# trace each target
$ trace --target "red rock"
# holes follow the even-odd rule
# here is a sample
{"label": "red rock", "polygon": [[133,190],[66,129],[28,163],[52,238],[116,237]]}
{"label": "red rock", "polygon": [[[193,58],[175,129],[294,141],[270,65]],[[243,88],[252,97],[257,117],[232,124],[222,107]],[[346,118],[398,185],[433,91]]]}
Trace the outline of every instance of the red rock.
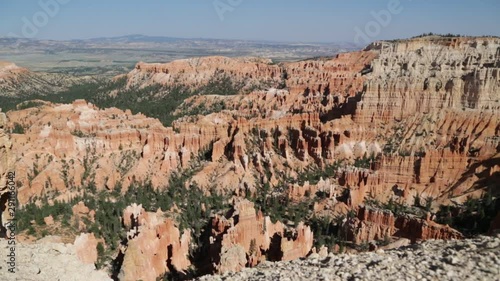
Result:
{"label": "red rock", "polygon": [[387,211],[374,210],[366,207],[360,207],[356,218],[348,220],[344,227],[348,240],[358,244],[374,240],[383,240],[387,237],[396,236],[402,238],[407,238],[414,242],[418,240],[439,239],[462,239],[463,235],[459,232],[448,226],[441,225],[434,222],[407,216],[401,216],[395,217],[391,212]]}
{"label": "red rock", "polygon": [[98,243],[93,233],[89,234],[81,234],[75,239],[74,244],[76,254],[78,258],[82,263],[87,264],[96,264],[98,256],[97,249],[97,245]]}
{"label": "red rock", "polygon": [[140,62],[136,65],[135,70],[128,74],[128,85],[135,85],[139,84],[143,85],[145,79],[152,83],[158,83],[167,85],[180,84],[188,85],[194,87],[206,84],[215,76],[220,76],[227,75],[231,77],[236,81],[245,81],[248,85],[255,84],[259,84],[265,81],[278,85],[281,79],[281,68],[277,65],[272,65],[270,60],[254,58],[237,58],[215,57],[204,57],[200,58],[196,58],[179,60],[164,64],[149,64]]}
{"label": "red rock", "polygon": [[189,254],[190,232],[185,230],[182,236],[179,230],[170,218],[165,218],[164,213],[160,210],[155,213],[145,211],[141,205],[134,204],[125,209],[123,213],[123,223],[127,230],[127,239],[126,248],[120,251],[124,255],[122,265],[119,276],[120,280],[135,280],[154,281],[159,277],[169,272],[173,269],[180,272],[186,270],[191,264],[188,258]]}
{"label": "red rock", "polygon": [[45,224],[49,226],[54,224],[54,220],[52,216],[53,215],[50,215],[44,218],[44,220]]}
{"label": "red rock", "polygon": [[[237,200],[234,204],[232,215],[228,218],[217,216],[211,221],[212,229],[212,235],[210,239],[210,250],[211,260],[214,265],[214,270],[219,273],[241,270],[243,264],[254,266],[265,258],[261,255],[263,251],[273,260],[289,260],[304,257],[309,253],[312,247],[313,239],[313,235],[309,227],[299,224],[296,230],[292,230],[292,235],[286,234],[287,229],[282,223],[278,222],[274,224],[271,222],[269,217],[263,217],[261,212],[256,213],[253,203],[247,200]],[[245,257],[244,264],[242,258],[246,255],[250,260]]]}

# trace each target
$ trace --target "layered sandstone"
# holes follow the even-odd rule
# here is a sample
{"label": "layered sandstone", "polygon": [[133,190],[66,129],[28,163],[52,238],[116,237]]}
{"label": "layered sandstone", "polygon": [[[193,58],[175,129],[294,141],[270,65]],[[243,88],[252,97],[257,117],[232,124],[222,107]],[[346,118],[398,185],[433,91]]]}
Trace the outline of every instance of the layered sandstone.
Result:
{"label": "layered sandstone", "polygon": [[[224,104],[222,111],[206,115],[187,116],[174,122],[172,128],[166,128],[158,120],[114,108],[102,109],[81,100],[65,105],[45,103],[38,106],[8,113],[10,122],[6,127],[11,131],[16,123],[24,128],[24,134],[12,134],[20,201],[22,205],[44,196],[66,201],[82,192],[82,187],[95,185],[98,190],[126,189],[133,183],[151,182],[154,187],[165,188],[172,171],[189,168],[193,161],[199,162],[200,170],[185,183],[242,196],[255,194],[263,184],[268,184],[274,193],[283,192],[293,201],[314,200],[313,212],[330,215],[362,205],[368,196],[383,202],[392,197],[411,205],[415,195],[434,199],[434,208],[443,203],[459,202],[468,196],[480,196],[486,187],[498,179],[500,168],[499,60],[498,38],[439,39],[426,38],[373,44],[363,51],[339,55],[331,59],[313,60],[275,65],[260,59],[233,59],[218,57],[182,60],[166,64],[139,64],[127,76],[128,87],[143,87],[156,84],[201,88],[219,79],[227,78],[242,87],[241,94],[223,97],[217,93],[206,93],[188,99],[175,113],[181,115],[200,106],[209,107]],[[235,271],[261,263],[266,255],[272,260],[286,260],[305,256],[312,248],[313,235],[308,227],[302,224],[290,231],[280,222],[273,223],[246,201],[237,201],[231,214],[214,216],[211,222],[210,254],[211,268],[217,272]],[[139,206],[131,206],[125,212],[123,221],[128,230],[127,245],[120,254],[123,259],[120,276],[127,280],[154,280],[166,272],[183,272],[191,263],[187,260],[190,232],[182,233],[163,212],[147,213]],[[348,232],[354,242],[383,239],[387,236],[407,237],[412,240],[461,238],[460,234],[449,228],[424,220],[361,208],[357,218],[348,223]],[[315,184],[298,184],[299,179],[313,168],[323,169],[335,163],[337,168]],[[90,211],[80,204],[74,208],[75,215],[91,216]],[[318,191],[328,196],[317,198]],[[141,271],[144,267],[153,268],[147,272]]]}
{"label": "layered sandstone", "polygon": [[394,43],[379,42],[368,48],[376,48],[380,50],[380,56],[371,63],[373,71],[367,80],[363,97],[362,109],[363,113],[355,120],[366,122],[372,118],[382,121],[400,120],[412,116],[416,113],[429,113],[440,109],[463,108],[480,109],[494,111],[500,107],[500,101],[498,97],[500,82],[500,38],[459,38],[439,39],[428,38],[410,40]]}
{"label": "layered sandstone", "polygon": [[393,153],[385,153],[374,160],[372,167],[374,171],[347,171],[343,173],[339,181],[344,186],[357,187],[352,189],[353,205],[361,204],[366,196],[370,194],[377,199],[383,201],[392,196],[399,196],[408,204],[412,204],[413,197],[417,194],[427,197],[431,197],[442,203],[446,202],[450,198],[460,197],[465,199],[466,195],[477,196],[481,194],[476,192],[499,176],[494,173],[500,166],[500,159],[497,152],[499,141],[497,134],[500,116],[497,112],[470,112],[464,113],[457,110],[442,110],[441,112],[418,117],[408,118],[399,125],[402,129],[392,136],[384,147],[385,151],[393,149]]}
{"label": "layered sandstone", "polygon": [[85,224],[85,221],[94,222],[95,222],[95,210],[91,210],[81,201],[80,201],[72,207],[73,218],[78,225],[78,229],[79,231],[83,231],[87,230],[89,226]]}
{"label": "layered sandstone", "polygon": [[54,105],[49,103],[36,107],[18,111],[10,111],[8,115],[11,119],[10,128],[17,124],[25,128],[24,134],[13,134],[14,150],[17,166],[17,179],[20,183],[19,200],[21,204],[26,204],[35,196],[39,198],[56,193],[61,193],[56,199],[65,201],[77,194],[77,188],[94,184],[98,190],[105,188],[114,189],[119,184],[124,190],[133,182],[144,182],[150,179],[154,186],[163,186],[172,171],[187,165],[193,155],[197,155],[201,148],[206,147],[212,139],[213,126],[207,129],[210,131],[190,130],[183,134],[176,133],[170,128],[163,127],[159,121],[140,114],[136,115],[113,108],[102,110],[84,101],[80,100],[68,105]]}
{"label": "layered sandstone", "polygon": [[191,240],[190,231],[185,231],[181,234],[180,230],[176,227],[173,220],[166,217],[164,213],[160,210],[155,213],[145,211],[141,205],[133,204],[125,209],[123,213],[123,224],[127,231],[127,238],[126,245],[121,251],[119,255],[122,259],[121,268],[118,276],[120,280],[136,280],[153,281],[167,273],[172,272],[184,272],[191,264],[188,258]]}
{"label": "layered sandstone", "polygon": [[34,72],[10,62],[0,61],[0,96],[5,96],[14,98],[18,98],[22,96],[27,96],[35,94],[40,95],[49,95],[67,90],[70,86],[94,80],[94,78],[86,76],[77,77],[59,73],[48,73]]}
{"label": "layered sandstone", "polygon": [[313,242],[313,234],[308,226],[301,223],[295,229],[290,231],[280,222],[272,223],[269,217],[264,217],[260,211],[256,212],[253,203],[246,200],[240,200],[234,204],[233,210],[229,211],[230,217],[216,216],[212,219],[211,224],[210,249],[211,261],[216,272],[221,273],[240,270],[246,266],[254,266],[263,261],[267,258],[274,261],[287,260],[291,260],[306,256],[310,252]]}
{"label": "layered sandstone", "polygon": [[338,190],[339,184],[328,178],[325,181],[322,177],[317,184],[311,184],[306,181],[303,185],[295,184],[288,184],[288,195],[289,199],[296,201],[300,201],[305,198],[313,198],[317,197],[318,193],[319,192],[324,194],[324,197],[332,198],[335,200],[336,197],[340,195],[340,191]]}
{"label": "layered sandstone", "polygon": [[[128,86],[144,86],[144,80],[151,84],[157,83],[169,86],[180,85],[187,85],[191,87],[197,87],[207,84],[215,79],[226,77],[230,77],[233,82],[241,83],[248,88],[261,85],[277,85],[281,80],[281,68],[276,65],[271,65],[272,61],[267,59],[249,58],[204,57],[196,58],[185,59],[163,64],[155,63],[138,63],[133,71],[128,74]],[[208,93],[211,94],[219,94],[217,93]]]}
{"label": "layered sandstone", "polygon": [[[361,52],[342,53],[329,60],[306,61],[284,64],[288,78],[286,84],[292,94],[299,93],[310,100],[322,101],[324,106],[327,100],[330,107],[335,104],[335,97],[340,98],[344,96],[352,97],[362,91],[365,80],[361,73],[363,69],[370,65],[371,61],[377,57],[377,52],[369,51],[359,51]],[[308,104],[301,110],[313,110],[312,104]]]}
{"label": "layered sandstone", "polygon": [[298,280],[302,281],[325,280],[386,280],[390,281],[431,279],[452,281],[457,280],[497,280],[500,273],[498,266],[498,256],[500,256],[500,237],[491,237],[481,236],[476,238],[444,242],[436,240],[427,241],[408,247],[403,247],[388,251],[380,250],[375,253],[371,252],[361,253],[356,255],[331,253],[326,257],[311,256],[307,259],[288,262],[265,263],[256,268],[249,269],[239,273],[227,274],[223,276],[204,276],[199,280],[206,281],[220,281],[224,280],[245,281],[276,280]]}
{"label": "layered sandstone", "polygon": [[20,83],[19,78],[21,74],[25,74],[29,72],[28,69],[20,67],[15,64],[10,62],[0,61],[0,85],[4,85],[8,83]]}
{"label": "layered sandstone", "polygon": [[[427,93],[435,96],[453,92],[453,98],[467,88],[463,83],[450,89],[422,86],[427,78],[469,77],[467,73],[476,69],[496,69],[497,55],[493,50],[498,42],[494,39],[479,39],[448,45],[430,40],[412,40],[371,46],[369,50],[339,55],[333,59],[290,63],[277,66],[258,59],[231,59],[215,57],[177,61],[167,64],[140,64],[128,75],[129,83],[163,83],[170,86],[175,81],[193,86],[207,84],[215,72],[224,73],[236,81],[244,78],[262,80],[269,78],[286,80],[287,88],[255,91],[245,96],[220,97],[200,96],[190,99],[189,105],[210,104],[212,98],[227,105],[228,110],[215,114],[174,122],[175,131],[161,126],[156,120],[112,109],[101,110],[80,100],[70,106],[49,105],[11,113],[13,122],[32,128],[23,135],[15,135],[17,156],[20,164],[20,182],[32,188],[21,188],[21,203],[28,202],[30,198],[44,194],[44,185],[60,191],[94,181],[98,189],[113,188],[118,181],[124,189],[133,181],[151,180],[155,187],[162,186],[172,170],[186,167],[193,156],[213,145],[211,163],[196,177],[199,184],[206,187],[215,178],[215,185],[225,189],[244,185],[254,188],[252,171],[257,170],[263,177],[265,169],[272,172],[271,184],[276,184],[281,176],[272,171],[280,170],[292,174],[311,164],[325,165],[344,159],[352,165],[354,159],[384,154],[372,167],[377,173],[365,172],[360,181],[357,172],[346,172],[344,182],[352,189],[353,205],[362,203],[367,193],[380,194],[381,201],[388,198],[393,188],[405,190],[409,201],[417,192],[433,197],[462,196],[475,181],[474,177],[463,179],[461,175],[477,163],[490,159],[500,142],[496,135],[499,113],[483,105],[462,111],[462,103],[452,103],[425,109],[415,105],[415,97]],[[478,83],[478,100],[488,100],[498,94],[496,75],[487,75],[485,79],[474,76],[470,78]],[[55,157],[34,153],[24,154],[33,143],[37,147],[57,147],[52,153]],[[402,89],[381,85],[383,77],[407,85]],[[70,163],[67,173],[72,182],[62,180],[65,163]],[[427,54],[436,50],[441,59],[429,61]],[[46,168],[38,175],[33,175],[34,164]],[[50,122],[56,117],[66,118],[66,122]],[[392,108],[403,111],[406,115],[391,113]],[[256,140],[257,146],[249,146],[248,139]],[[83,158],[93,164],[85,169]],[[495,169],[495,165],[487,165],[484,169]],[[468,65],[463,70],[459,65],[464,63]],[[292,165],[288,170],[283,164]],[[435,67],[443,67],[438,73]]]}
{"label": "layered sandstone", "polygon": [[348,220],[344,226],[344,230],[348,239],[356,244],[360,244],[364,242],[378,240],[383,240],[393,236],[410,239],[413,243],[418,240],[441,239],[449,240],[450,239],[462,239],[463,237],[461,233],[446,225],[441,225],[429,219],[420,219],[406,215],[404,216],[395,216],[392,212],[373,209],[366,207],[360,207],[356,217]]}

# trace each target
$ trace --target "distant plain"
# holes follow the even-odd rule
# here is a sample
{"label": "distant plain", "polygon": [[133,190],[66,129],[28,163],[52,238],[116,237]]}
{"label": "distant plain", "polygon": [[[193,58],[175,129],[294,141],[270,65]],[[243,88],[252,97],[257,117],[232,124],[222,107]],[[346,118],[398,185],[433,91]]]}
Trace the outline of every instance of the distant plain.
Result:
{"label": "distant plain", "polygon": [[362,47],[349,43],[285,43],[262,41],[223,40],[213,39],[190,39],[163,37],[151,37],[139,35],[130,35],[121,37],[60,41],[11,38],[0,38],[0,61],[8,61],[13,62],[32,71],[43,72],[62,73],[72,75],[99,75],[112,76],[129,72],[138,61],[151,62],[168,62],[178,59],[206,56],[217,56],[238,57],[247,56],[268,58],[276,62],[301,60],[316,57],[332,56],[338,53],[359,49]]}

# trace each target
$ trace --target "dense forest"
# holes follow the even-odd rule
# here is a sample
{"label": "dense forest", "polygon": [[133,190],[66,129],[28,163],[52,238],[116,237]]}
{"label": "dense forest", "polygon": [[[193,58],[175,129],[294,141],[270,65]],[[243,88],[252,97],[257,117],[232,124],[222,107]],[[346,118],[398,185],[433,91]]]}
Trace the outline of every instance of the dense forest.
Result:
{"label": "dense forest", "polygon": [[186,111],[181,115],[173,115],[174,111],[188,98],[195,95],[206,95],[210,94],[223,95],[235,95],[239,93],[244,86],[240,83],[232,82],[230,78],[224,75],[214,76],[205,86],[194,89],[190,89],[184,86],[164,86],[157,84],[144,87],[126,87],[126,76],[115,80],[97,79],[84,83],[72,86],[67,90],[62,92],[47,94],[24,92],[15,97],[0,95],[0,102],[2,111],[6,112],[10,110],[21,109],[32,107],[40,105],[36,100],[41,100],[56,103],[71,103],[78,99],[84,99],[94,104],[100,108],[106,108],[115,107],[123,110],[130,109],[133,114],[142,113],[150,117],[157,118],[166,126],[171,126],[172,122],[184,115],[197,114],[203,114],[221,111],[225,108],[223,104],[219,104],[210,109],[198,108],[194,108],[190,111]]}

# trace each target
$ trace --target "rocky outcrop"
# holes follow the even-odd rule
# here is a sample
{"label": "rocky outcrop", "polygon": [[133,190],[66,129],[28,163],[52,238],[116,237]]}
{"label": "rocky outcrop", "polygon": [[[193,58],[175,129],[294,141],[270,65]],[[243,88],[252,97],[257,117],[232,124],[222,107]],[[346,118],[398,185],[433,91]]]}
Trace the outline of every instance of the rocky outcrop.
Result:
{"label": "rocky outcrop", "polygon": [[429,38],[405,40],[394,43],[379,42],[367,48],[380,50],[380,56],[371,63],[373,70],[367,80],[361,107],[362,114],[357,117],[358,122],[368,122],[375,117],[379,122],[405,119],[416,113],[428,113],[440,109],[463,108],[493,110],[500,108],[498,97],[500,82],[500,54],[498,50],[500,43],[500,39],[496,38]]}
{"label": "rocky outcrop", "polygon": [[187,129],[185,134],[177,134],[170,128],[163,127],[159,121],[140,114],[132,115],[129,110],[125,112],[115,108],[101,110],[81,99],[69,105],[58,105],[48,104],[9,113],[11,130],[16,123],[25,128],[24,134],[13,134],[14,154],[17,160],[16,172],[19,183],[19,201],[22,205],[28,203],[35,196],[39,198],[52,193],[61,193],[55,199],[66,201],[78,194],[76,189],[94,183],[98,190],[115,188],[118,182],[124,190],[133,182],[143,182],[150,179],[154,186],[165,186],[171,171],[186,165],[192,157],[211,142],[212,136],[205,136],[206,131],[197,129],[195,133]]}
{"label": "rocky outcrop", "polygon": [[15,187],[14,182],[9,183],[9,180],[13,181],[16,179],[10,173],[14,172],[13,167],[13,161],[11,151],[12,144],[9,136],[6,130],[7,124],[7,117],[0,109],[0,238],[10,236],[10,230],[7,226],[12,218],[11,212],[8,211],[8,204],[10,200],[15,202],[16,190],[11,190],[11,188]]}
{"label": "rocky outcrop", "polygon": [[22,95],[31,95],[35,93],[39,95],[48,95],[63,91],[76,84],[86,82],[93,79],[89,76],[83,76],[77,77],[59,73],[51,73],[33,72],[23,67],[18,66],[11,62],[0,61],[0,96],[4,96],[16,98]]}
{"label": "rocky outcrop", "polygon": [[160,210],[155,213],[147,212],[139,205],[133,204],[125,209],[123,213],[123,224],[127,230],[127,238],[126,245],[118,255],[121,266],[118,278],[125,281],[129,280],[131,281],[136,280],[153,281],[167,273],[178,272],[184,272],[191,264],[188,258],[191,235],[189,231],[185,231],[181,234],[179,230],[174,224],[173,220],[166,217],[164,213]]}
{"label": "rocky outcrop", "polygon": [[220,216],[215,216],[211,222],[211,234],[209,243],[211,259],[215,272],[220,273],[231,271],[239,271],[245,266],[254,266],[263,261],[267,258],[274,261],[285,260],[291,260],[306,256],[311,251],[313,240],[313,234],[308,226],[301,223],[293,230],[289,230],[280,222],[272,223],[269,217],[264,217],[260,211],[256,212],[253,203],[246,200],[240,200],[235,203],[228,217]]}
{"label": "rocky outcrop", "polygon": [[326,99],[339,95],[353,96],[362,90],[364,79],[361,75],[361,71],[366,68],[377,55],[377,51],[362,51],[338,54],[332,59],[309,60],[298,62],[277,64],[272,64],[271,60],[256,58],[205,57],[179,60],[164,64],[139,62],[133,71],[128,74],[128,86],[143,86],[157,83],[165,85],[184,85],[196,88],[214,81],[218,77],[229,77],[236,84],[241,83],[244,89],[249,86],[255,88],[265,88],[287,87],[292,97],[304,94],[312,96],[320,95]]}
{"label": "rocky outcrop", "polygon": [[54,219],[52,215],[50,215],[44,218],[44,223],[48,226],[49,226],[54,224]]}
{"label": "rocky outcrop", "polygon": [[[393,195],[402,196],[409,204],[417,193],[434,198],[436,203],[446,203],[449,198],[464,198],[468,195],[479,196],[484,180],[480,171],[488,170],[493,171],[500,163],[494,156],[500,143],[497,137],[499,114],[494,104],[498,99],[498,56],[497,52],[498,38],[435,38],[428,38],[376,43],[363,52],[342,54],[331,60],[310,61],[284,64],[287,74],[287,90],[255,91],[236,103],[229,97],[223,101],[246,117],[257,109],[276,124],[278,132],[271,135],[270,143],[276,145],[264,146],[261,152],[274,151],[287,160],[288,165],[294,157],[306,165],[313,162],[323,164],[345,159],[352,165],[356,158],[384,155],[371,163],[369,167],[377,172],[348,170],[339,181],[350,188],[353,207],[362,204],[366,196],[370,193],[383,202]],[[311,126],[301,126],[289,127],[281,122],[297,115],[288,116],[288,112],[321,112],[311,120]],[[478,106],[469,106],[463,102],[471,90],[477,92]],[[252,124],[259,129],[265,127],[258,117],[252,119]],[[220,146],[223,142],[218,142],[216,159],[220,159]],[[273,164],[285,160],[273,156]],[[209,98],[199,97],[200,102],[210,102]],[[473,73],[487,71],[480,77]],[[338,83],[330,79],[345,79]],[[471,85],[478,85],[478,90],[473,90]],[[246,100],[251,101],[252,108],[248,107]],[[479,100],[494,101],[488,104]],[[450,101],[441,101],[448,96]],[[349,91],[339,85],[347,87]]]}
{"label": "rocky outcrop", "polygon": [[[2,267],[0,270],[0,280],[37,280],[41,281],[64,280],[87,281],[111,281],[112,279],[105,272],[96,270],[93,263],[81,261],[78,250],[81,246],[78,241],[75,241],[75,245],[65,244],[58,242],[41,241],[32,244],[16,243],[16,260],[15,273],[11,273],[7,271],[7,255],[1,255],[0,260]],[[0,246],[2,253],[7,253],[12,245],[8,245],[7,240],[0,239]]]}
{"label": "rocky outcrop", "polygon": [[83,232],[87,230],[90,225],[86,225],[85,221],[91,222],[95,222],[95,210],[90,210],[81,200],[79,203],[75,204],[72,208],[73,218],[75,222],[78,226],[78,230]]}
{"label": "rocky outcrop", "polygon": [[74,244],[76,254],[78,258],[82,263],[87,264],[96,264],[98,256],[97,247],[98,243],[93,233],[88,234],[82,233],[75,239]]}
{"label": "rocky outcrop", "polygon": [[296,201],[300,201],[306,198],[315,198],[318,194],[318,192],[323,193],[322,197],[329,198],[335,200],[336,197],[340,195],[338,189],[339,185],[337,183],[330,179],[323,180],[321,177],[317,184],[311,184],[307,181],[302,185],[296,184],[292,184],[288,185],[288,198]]}
{"label": "rocky outcrop", "polygon": [[[133,183],[151,182],[153,188],[166,188],[172,172],[190,168],[194,159],[200,168],[184,185],[196,184],[206,190],[213,189],[238,196],[255,194],[263,184],[268,184],[273,193],[280,193],[295,202],[315,198],[312,210],[315,214],[335,215],[363,205],[368,196],[383,202],[392,197],[411,205],[416,194],[424,198],[433,198],[434,208],[440,203],[459,202],[468,196],[480,196],[486,187],[497,181],[500,169],[499,154],[499,43],[497,38],[426,38],[374,43],[363,51],[339,55],[333,58],[274,64],[267,60],[249,58],[235,59],[216,57],[182,60],[164,64],[139,63],[127,76],[127,87],[144,87],[156,84],[167,86],[181,85],[204,92],[185,101],[174,114],[187,116],[173,122],[172,128],[166,128],[158,120],[114,108],[100,109],[82,99],[65,105],[36,101],[35,106],[8,113],[10,122],[4,129],[14,131],[12,152],[16,160],[16,179],[19,183],[19,200],[22,205],[45,196],[65,202],[83,193],[82,187],[95,186],[98,191],[119,189],[122,193]],[[229,214],[213,216],[210,224],[208,263],[213,272],[237,271],[261,263],[266,259],[278,261],[303,257],[311,251],[314,234],[303,223],[290,230],[280,222],[274,223],[246,200],[236,200],[233,210]],[[128,232],[127,242],[115,261],[122,264],[119,276],[126,280],[154,280],[165,273],[185,271],[191,264],[187,256],[190,240],[189,230],[182,233],[164,211],[150,214],[137,205],[125,209],[123,222]],[[453,239],[462,237],[457,231],[430,221],[361,208],[356,218],[348,222],[346,231],[355,243],[394,236],[412,239]],[[82,232],[87,230],[82,218],[93,219],[93,212],[80,202],[72,210]],[[241,94],[228,96],[210,92],[210,84],[230,82]],[[205,116],[189,114],[190,110],[201,107],[209,109],[218,106],[217,112]],[[318,169],[329,169],[321,177],[313,175],[317,184],[302,181]],[[0,146],[0,156],[8,150],[9,145]]]}
{"label": "rocky outcrop", "polygon": [[[226,77],[231,77],[232,83],[239,84],[245,88],[249,88],[259,86],[277,86],[281,81],[282,69],[277,65],[273,65],[271,60],[254,58],[237,58],[215,57],[201,57],[179,60],[164,64],[138,63],[133,71],[128,74],[128,86],[144,86],[144,80],[151,84],[157,83],[169,86],[176,85],[184,85],[194,88],[202,86]],[[207,93],[210,94],[219,94],[217,93]]]}
{"label": "rocky outcrop", "polygon": [[488,233],[489,235],[493,235],[497,233],[500,233],[500,212],[498,212],[494,219],[491,221],[490,226]]}
{"label": "rocky outcrop", "polygon": [[387,280],[420,280],[425,279],[448,280],[497,280],[500,273],[497,265],[500,252],[500,237],[480,237],[472,239],[450,241],[446,242],[429,240],[410,247],[404,247],[388,251],[379,250],[375,253],[362,253],[357,255],[347,254],[337,254],[331,253],[325,258],[312,256],[307,259],[288,262],[266,262],[257,267],[237,273],[228,273],[222,276],[205,276],[199,279],[204,281],[231,280],[237,281],[284,280],[370,280],[374,279]]}
{"label": "rocky outcrop", "polygon": [[384,201],[393,196],[397,196],[408,204],[413,204],[413,198],[416,194],[434,198],[436,203],[446,203],[449,198],[454,198],[459,202],[468,195],[479,196],[481,190],[487,182],[495,181],[495,171],[500,165],[500,160],[497,151],[500,139],[496,138],[498,122],[500,115],[495,112],[469,112],[465,114],[458,111],[444,110],[439,113],[434,113],[427,116],[408,118],[399,125],[401,129],[396,129],[396,133],[389,137],[384,149],[385,153],[373,160],[371,165],[372,171],[346,169],[339,180],[341,186],[350,186],[353,207],[362,204],[366,196],[370,195],[380,201]]}
{"label": "rocky outcrop", "polygon": [[19,83],[18,79],[21,74],[25,74],[29,72],[29,70],[25,68],[20,67],[15,64],[10,62],[0,61],[0,85],[4,85],[8,83]]}
{"label": "rocky outcrop", "polygon": [[[369,66],[373,59],[377,57],[379,53],[372,51],[366,51],[343,53],[337,55],[333,58],[328,60],[319,60],[313,61],[309,60],[284,64],[288,78],[286,84],[292,94],[297,93],[303,94],[311,100],[317,100],[312,97],[320,97],[322,102],[329,101],[329,106],[334,106],[335,102],[335,97],[340,98],[340,96],[354,97],[359,92],[363,89],[363,84],[365,79],[361,74],[362,70]],[[312,106],[310,104],[305,106]]]}
{"label": "rocky outcrop", "polygon": [[348,220],[344,226],[344,230],[349,241],[359,244],[370,241],[387,239],[393,236],[410,239],[413,243],[418,240],[441,239],[447,240],[454,239],[462,239],[464,235],[446,225],[441,225],[428,219],[424,220],[407,215],[401,216],[396,216],[391,212],[372,209],[364,206],[358,209],[357,217]]}

